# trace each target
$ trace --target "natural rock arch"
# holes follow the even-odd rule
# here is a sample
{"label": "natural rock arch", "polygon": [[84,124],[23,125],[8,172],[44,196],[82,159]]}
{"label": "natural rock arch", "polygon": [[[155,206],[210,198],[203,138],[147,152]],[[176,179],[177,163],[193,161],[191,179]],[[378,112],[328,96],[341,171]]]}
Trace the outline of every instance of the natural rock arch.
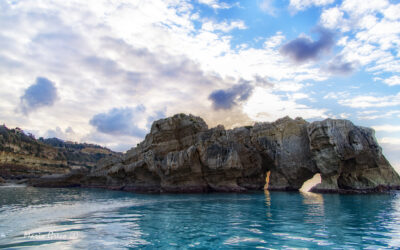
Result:
{"label": "natural rock arch", "polygon": [[[261,190],[265,188],[268,173],[268,190],[299,190],[305,181],[320,173],[322,182],[312,189],[319,192],[358,191],[369,191],[400,187],[400,178],[382,154],[381,150],[375,139],[373,130],[355,126],[349,121],[327,119],[323,121],[310,123],[300,118],[293,119],[285,117],[272,123],[258,123],[254,125],[227,130],[221,125],[210,129],[201,118],[191,115],[179,114],[171,117],[155,121],[145,140],[130,150],[121,158],[112,158],[101,162],[93,171],[80,177],[71,178],[81,186],[97,186],[134,191],[182,192],[234,191]],[[113,176],[121,170],[127,177]],[[46,186],[46,181],[42,180],[36,184]],[[51,185],[57,186],[57,181],[53,179]],[[66,183],[65,179],[61,183]]]}

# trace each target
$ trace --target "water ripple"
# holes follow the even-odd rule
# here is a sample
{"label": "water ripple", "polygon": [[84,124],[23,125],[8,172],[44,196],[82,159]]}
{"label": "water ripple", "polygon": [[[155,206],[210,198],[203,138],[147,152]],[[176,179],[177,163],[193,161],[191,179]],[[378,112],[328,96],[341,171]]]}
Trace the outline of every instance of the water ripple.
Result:
{"label": "water ripple", "polygon": [[253,248],[270,249],[293,248],[364,248],[368,249],[387,248],[399,249],[400,245],[400,195],[396,193],[381,195],[319,195],[307,193],[292,193],[274,192],[243,194],[150,195],[137,194],[91,189],[44,189],[11,187],[0,189],[0,248],[19,248],[24,247],[46,249],[81,248],[85,249],[168,248]]}

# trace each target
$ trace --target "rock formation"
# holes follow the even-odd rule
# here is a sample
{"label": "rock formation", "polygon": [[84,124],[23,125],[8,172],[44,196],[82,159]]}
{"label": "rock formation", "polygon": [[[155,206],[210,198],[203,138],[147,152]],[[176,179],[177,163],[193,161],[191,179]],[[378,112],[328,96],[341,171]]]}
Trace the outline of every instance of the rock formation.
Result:
{"label": "rock formation", "polygon": [[322,183],[316,186],[313,190],[321,192],[335,190],[373,190],[399,187],[399,176],[394,170],[390,164],[382,154],[382,152],[375,138],[373,129],[355,126],[350,121],[344,120],[336,120],[328,119],[321,122],[313,122],[308,127],[308,132],[310,143],[310,147],[316,167],[322,178]]}
{"label": "rock formation", "polygon": [[47,175],[60,175],[70,173],[71,169],[84,168],[90,168],[95,166],[98,160],[108,156],[117,154],[107,149],[96,145],[88,144],[67,143],[55,138],[49,139],[42,139],[37,140],[31,135],[27,135],[20,128],[13,129],[9,129],[4,125],[0,127],[0,177],[7,180],[19,180],[37,178]]}
{"label": "rock formation", "polygon": [[305,181],[320,173],[322,178],[322,183],[315,187],[313,191],[326,192],[375,191],[400,188],[400,178],[383,155],[371,129],[355,126],[350,121],[328,119],[323,121],[310,123],[300,118],[293,119],[286,117],[271,123],[257,123],[253,126],[249,126],[226,130],[221,126],[209,129],[204,121],[198,116],[179,114],[172,117],[155,121],[144,141],[133,148],[121,157],[114,157],[103,160],[88,174],[80,172],[59,178],[47,179],[33,184],[37,186],[74,186],[97,187],[130,191],[163,192],[192,192],[260,190],[265,187],[271,190],[298,190]]}

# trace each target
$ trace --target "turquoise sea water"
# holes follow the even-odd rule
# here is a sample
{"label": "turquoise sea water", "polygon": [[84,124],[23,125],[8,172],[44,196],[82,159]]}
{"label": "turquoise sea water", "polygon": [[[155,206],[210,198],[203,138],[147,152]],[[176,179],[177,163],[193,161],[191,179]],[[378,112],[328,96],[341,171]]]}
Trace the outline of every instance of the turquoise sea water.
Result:
{"label": "turquoise sea water", "polygon": [[274,249],[289,248],[351,248],[355,249],[400,248],[400,193],[365,195],[342,195],[332,194],[322,195],[291,192],[263,192],[240,194],[173,194],[151,195],[92,189],[40,189],[28,187],[0,187],[0,248],[75,249],[93,249],[160,248],[164,249],[187,248],[262,248]]}

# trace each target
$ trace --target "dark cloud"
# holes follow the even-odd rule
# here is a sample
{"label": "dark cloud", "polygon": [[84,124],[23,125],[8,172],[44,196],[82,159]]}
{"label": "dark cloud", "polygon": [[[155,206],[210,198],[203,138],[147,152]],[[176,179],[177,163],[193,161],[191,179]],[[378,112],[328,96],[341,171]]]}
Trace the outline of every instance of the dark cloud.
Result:
{"label": "dark cloud", "polygon": [[36,82],[26,89],[24,94],[21,98],[21,106],[23,113],[27,113],[38,108],[45,106],[52,106],[57,99],[57,90],[53,82],[52,82],[46,78],[42,77],[37,77]]}
{"label": "dark cloud", "polygon": [[305,37],[299,37],[283,45],[280,51],[283,55],[287,56],[297,63],[303,63],[310,60],[315,60],[319,57],[322,52],[329,51],[334,45],[334,34],[330,31],[322,28],[318,28],[314,31],[320,35],[320,39],[317,41],[313,41],[309,38]]}
{"label": "dark cloud", "polygon": [[352,61],[353,62],[344,61],[343,57],[342,56],[338,56],[328,63],[324,69],[326,71],[332,74],[339,75],[346,75],[350,74],[355,71],[358,65],[358,62]]}
{"label": "dark cloud", "polygon": [[242,81],[244,83],[242,83],[231,88],[225,90],[223,89],[213,91],[209,96],[209,99],[213,102],[213,106],[215,110],[222,109],[230,109],[238,103],[238,102],[247,100],[251,94],[253,89],[253,87],[248,83],[250,82]]}
{"label": "dark cloud", "polygon": [[138,137],[143,137],[147,131],[137,127],[135,123],[135,117],[142,114],[145,109],[143,106],[139,106],[135,108],[114,108],[110,110],[106,113],[100,113],[96,115],[90,120],[90,124],[94,126],[99,131],[106,134],[121,135],[133,136]]}

